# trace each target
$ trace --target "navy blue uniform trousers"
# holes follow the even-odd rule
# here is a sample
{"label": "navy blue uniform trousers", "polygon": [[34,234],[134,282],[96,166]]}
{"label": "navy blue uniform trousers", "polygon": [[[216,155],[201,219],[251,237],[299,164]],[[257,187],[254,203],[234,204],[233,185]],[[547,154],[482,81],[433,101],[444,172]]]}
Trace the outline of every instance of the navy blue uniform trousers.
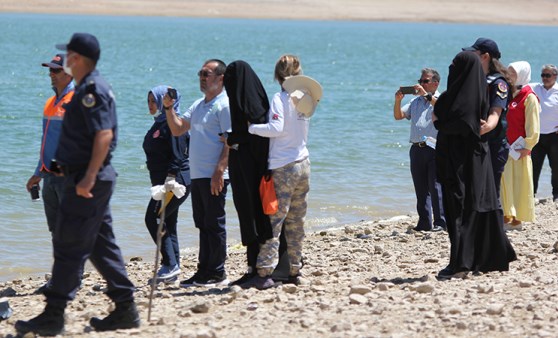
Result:
{"label": "navy blue uniform trousers", "polygon": [[52,276],[45,294],[48,303],[62,305],[75,298],[76,293],[80,285],[85,262],[89,259],[105,280],[108,287],[107,296],[116,303],[126,301],[133,300],[134,285],[128,278],[121,252],[116,244],[112,228],[112,219],[110,211],[109,201],[114,189],[115,182],[97,180],[91,191],[93,198],[85,198],[76,195],[75,186],[82,177],[84,173],[74,173],[66,176],[64,192],[58,215],[58,221],[53,236],[54,263],[52,270]]}
{"label": "navy blue uniform trousers", "polygon": [[199,230],[199,243],[198,270],[207,276],[220,275],[225,272],[226,248],[226,223],[225,200],[229,181],[225,180],[224,186],[220,194],[217,196],[211,194],[211,178],[191,179],[191,201],[194,221],[195,225]]}
{"label": "navy blue uniform trousers", "polygon": [[410,155],[411,173],[415,189],[417,200],[417,212],[419,216],[419,220],[416,227],[421,230],[428,230],[432,229],[432,218],[431,210],[433,211],[434,217],[434,226],[446,227],[444,212],[441,186],[437,179],[435,157],[435,150],[428,146],[420,147],[417,145],[412,145],[410,149]]}

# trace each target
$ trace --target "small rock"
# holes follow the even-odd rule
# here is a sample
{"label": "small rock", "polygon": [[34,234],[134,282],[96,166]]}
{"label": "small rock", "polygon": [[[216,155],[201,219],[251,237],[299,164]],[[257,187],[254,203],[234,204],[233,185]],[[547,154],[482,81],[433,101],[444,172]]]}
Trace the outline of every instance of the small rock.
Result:
{"label": "small rock", "polygon": [[298,288],[296,285],[290,284],[284,284],[282,287],[282,291],[289,294],[293,294],[297,292]]}
{"label": "small rock", "polygon": [[349,297],[350,303],[353,304],[358,304],[360,305],[365,304],[368,302],[368,298],[362,295],[358,294],[351,294]]}
{"label": "small rock", "polygon": [[258,308],[258,304],[253,302],[252,302],[247,305],[247,310],[252,311],[259,309]]}
{"label": "small rock", "polygon": [[194,313],[205,313],[209,312],[210,307],[209,303],[201,301],[193,306],[192,306],[190,310]]}
{"label": "small rock", "polygon": [[351,286],[350,293],[351,294],[357,294],[364,295],[370,292],[371,292],[371,288],[369,286],[363,285],[353,285],[355,286]]}
{"label": "small rock", "polygon": [[431,293],[433,292],[435,288],[434,287],[431,283],[422,283],[415,288],[415,291],[419,293]]}
{"label": "small rock", "polygon": [[494,315],[498,315],[502,314],[504,307],[504,305],[502,304],[492,304],[488,306],[487,310],[487,314]]}
{"label": "small rock", "polygon": [[533,284],[532,282],[528,281],[520,281],[519,284],[520,287],[525,288],[531,287]]}
{"label": "small rock", "polygon": [[139,262],[143,261],[143,258],[141,257],[138,256],[130,258],[130,262]]}

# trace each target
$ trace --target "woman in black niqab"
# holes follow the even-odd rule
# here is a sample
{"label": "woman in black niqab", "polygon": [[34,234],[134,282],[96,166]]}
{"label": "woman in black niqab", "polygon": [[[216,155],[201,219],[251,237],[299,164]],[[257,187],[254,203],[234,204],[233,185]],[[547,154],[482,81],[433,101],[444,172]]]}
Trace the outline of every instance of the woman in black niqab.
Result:
{"label": "woman in black niqab", "polygon": [[229,155],[229,176],[233,192],[233,199],[239,218],[242,244],[247,246],[247,256],[250,275],[256,272],[256,263],[260,244],[272,237],[271,225],[268,216],[264,214],[259,192],[259,186],[262,176],[266,174],[268,166],[269,144],[269,139],[248,133],[248,124],[260,124],[268,122],[269,100],[264,88],[260,80],[249,64],[243,61],[234,61],[228,65],[224,77],[224,84],[229,100],[232,131],[228,136],[227,143],[231,148]]}
{"label": "woman in black niqab", "polygon": [[439,278],[448,278],[459,272],[467,272],[508,271],[510,262],[517,258],[503,227],[503,215],[496,190],[488,145],[480,134],[480,120],[486,120],[489,108],[489,103],[486,80],[479,57],[471,52],[460,52],[454,59],[449,68],[447,91],[441,94],[434,108],[434,113],[437,119],[434,123],[438,131],[436,150],[436,161],[438,178],[442,185],[444,207],[451,245],[450,264],[438,274]]}

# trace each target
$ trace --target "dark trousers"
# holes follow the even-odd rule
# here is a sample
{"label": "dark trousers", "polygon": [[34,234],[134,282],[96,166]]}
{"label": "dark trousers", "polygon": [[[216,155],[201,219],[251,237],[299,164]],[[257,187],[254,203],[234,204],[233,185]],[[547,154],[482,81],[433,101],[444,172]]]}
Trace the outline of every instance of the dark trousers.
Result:
{"label": "dark trousers", "polygon": [[434,226],[438,226],[446,228],[446,224],[443,205],[442,190],[440,183],[437,181],[435,155],[435,150],[428,146],[420,147],[417,145],[412,145],[410,151],[410,155],[411,173],[415,189],[417,200],[416,206],[419,217],[417,228],[423,230],[430,230],[432,227],[432,218],[431,209],[434,216]]}
{"label": "dark trousers", "polygon": [[49,283],[49,287],[45,292],[47,302],[56,305],[61,305],[74,298],[80,285],[85,262],[88,258],[107,282],[108,290],[105,294],[116,303],[133,300],[134,285],[128,278],[121,252],[116,243],[112,228],[112,220],[109,203],[110,198],[113,192],[115,182],[97,180],[91,191],[93,198],[85,198],[76,195],[75,185],[81,178],[83,174],[71,174],[66,176],[64,192],[58,215],[58,220],[53,237],[54,264],[52,270],[52,277]]}
{"label": "dark trousers", "polygon": [[53,233],[56,225],[59,206],[61,204],[63,191],[64,187],[64,176],[56,176],[51,174],[47,174],[43,179],[42,196],[47,223],[49,231]]}
{"label": "dark trousers", "polygon": [[209,275],[219,275],[225,273],[226,245],[226,222],[225,201],[229,180],[225,180],[224,188],[218,196],[211,194],[211,178],[191,179],[191,201],[195,226],[199,229],[199,243],[198,268],[199,272]]}
{"label": "dark trousers", "polygon": [[549,164],[551,168],[551,180],[553,199],[558,198],[558,133],[552,133],[550,134],[541,134],[538,143],[532,150],[531,156],[533,165],[534,192],[536,195],[538,188],[538,183],[540,175],[544,162],[545,157],[548,156]]}
{"label": "dark trousers", "polygon": [[[188,198],[190,186],[186,186],[187,189],[185,195],[179,199],[173,195],[171,199],[165,208],[165,218],[163,226],[163,235],[161,239],[161,245],[162,265],[171,266],[179,265],[180,261],[180,256],[177,232],[177,224],[179,209],[180,205]],[[145,219],[146,226],[153,240],[156,244],[157,238],[158,221],[159,219],[161,206],[163,201],[158,201],[151,199],[146,210]]]}
{"label": "dark trousers", "polygon": [[508,159],[509,151],[509,145],[505,142],[493,142],[489,144],[491,159],[491,161],[494,177],[496,188],[496,192],[501,206],[500,195],[501,179],[504,168],[506,163]]}

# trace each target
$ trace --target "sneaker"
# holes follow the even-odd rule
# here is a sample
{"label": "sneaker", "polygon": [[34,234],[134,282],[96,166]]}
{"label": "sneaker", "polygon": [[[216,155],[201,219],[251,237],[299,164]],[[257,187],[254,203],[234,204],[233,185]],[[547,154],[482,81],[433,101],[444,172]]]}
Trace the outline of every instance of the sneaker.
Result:
{"label": "sneaker", "polygon": [[28,321],[18,320],[15,324],[15,328],[19,336],[27,336],[27,333],[31,332],[41,336],[55,336],[64,332],[64,307],[49,305],[48,302],[42,313],[36,317]]}
{"label": "sneaker", "polygon": [[240,285],[244,284],[252,279],[256,274],[251,272],[247,272],[249,273],[245,273],[243,276],[236,280],[230,283],[229,286]]}
{"label": "sneaker", "polygon": [[252,279],[241,285],[242,288],[250,288],[254,287],[259,290],[264,290],[275,287],[276,287],[282,284],[281,283],[277,283],[269,276],[262,277],[258,275],[255,275]]}
{"label": "sneaker", "polygon": [[177,277],[180,273],[181,271],[178,265],[170,266],[163,265],[159,270],[157,273],[157,278],[159,281],[163,281],[171,279]]}
{"label": "sneaker", "polygon": [[201,280],[202,278],[202,276],[200,272],[198,271],[196,271],[193,276],[188,279],[184,280],[183,280],[179,283],[180,287],[190,287],[195,286],[194,282]]}
{"label": "sneaker", "polygon": [[128,301],[116,303],[116,307],[107,317],[100,319],[95,317],[90,319],[90,325],[97,331],[111,331],[121,329],[125,329],[138,328],[140,325],[140,318],[134,301]]}
{"label": "sneaker", "polygon": [[283,281],[283,284],[289,284],[300,285],[300,279],[301,275],[299,274],[293,276],[291,275],[289,275],[286,281]]}
{"label": "sneaker", "polygon": [[196,286],[213,287],[224,286],[228,286],[229,282],[229,281],[226,277],[226,273],[223,273],[219,275],[211,275],[205,278],[201,278],[198,280],[194,280],[193,284]]}

